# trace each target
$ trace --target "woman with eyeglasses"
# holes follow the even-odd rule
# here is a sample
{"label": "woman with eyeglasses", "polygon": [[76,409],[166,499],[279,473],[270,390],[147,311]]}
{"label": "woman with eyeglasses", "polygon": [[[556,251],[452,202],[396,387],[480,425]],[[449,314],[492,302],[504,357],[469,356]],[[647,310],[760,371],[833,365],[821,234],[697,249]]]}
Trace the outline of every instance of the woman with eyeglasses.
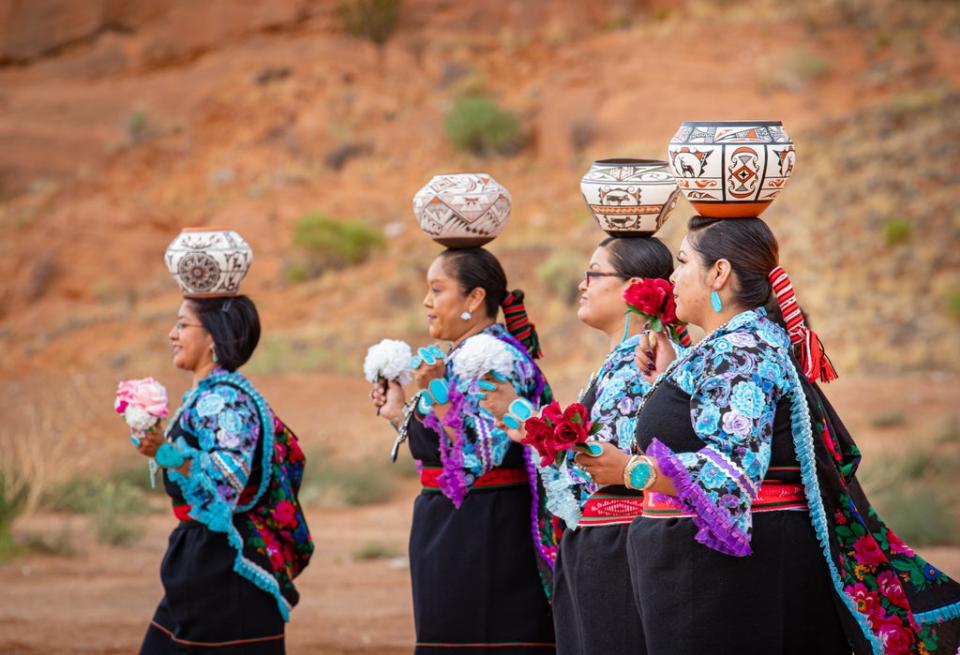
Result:
{"label": "woman with eyeglasses", "polygon": [[[642,494],[617,483],[600,488],[580,466],[564,462],[559,466],[552,464],[540,468],[549,510],[566,524],[555,569],[553,604],[558,653],[568,655],[596,655],[645,653],[640,620],[630,586],[626,555],[628,526],[642,509]],[[623,295],[631,282],[644,278],[668,278],[672,271],[672,254],[660,240],[652,237],[610,238],[603,240],[593,253],[583,280],[579,285],[580,301],[577,316],[586,325],[603,333],[611,349],[578,398],[587,408],[591,422],[602,427],[590,440],[608,443],[626,454],[633,451],[637,411],[649,386],[637,366],[638,354],[652,362],[654,355],[641,331],[646,327],[640,319],[631,321]],[[502,417],[512,396],[504,384],[486,402],[492,413]],[[524,437],[522,429],[508,431],[516,441]],[[666,336],[658,335],[658,339],[670,345]]]}
{"label": "woman with eyeglasses", "polygon": [[238,654],[283,654],[286,620],[300,597],[292,581],[308,563],[314,547],[297,496],[304,465],[304,456],[293,433],[277,418],[252,383],[237,370],[253,355],[261,333],[256,305],[245,295],[188,298],[181,303],[174,328],[168,333],[174,366],[192,374],[192,384],[163,434],[156,428],[140,440],[139,451],[162,466],[164,486],[180,524],[172,532],[160,572],[165,593],[150,623],[140,650],[141,655],[206,652]]}
{"label": "woman with eyeglasses", "polygon": [[[417,654],[439,653],[524,655],[555,652],[553,626],[547,594],[556,543],[554,526],[542,504],[535,466],[525,448],[512,442],[478,403],[492,384],[486,379],[459,379],[452,363],[471,340],[485,336],[504,343],[512,361],[505,382],[535,406],[550,401],[550,390],[534,360],[540,355],[536,332],[527,319],[520,291],[508,292],[506,275],[496,257],[481,247],[445,250],[428,268],[425,305],[430,337],[453,344],[445,358],[427,352],[414,377],[419,390],[407,403],[402,386],[395,382],[374,389],[373,400],[381,415],[397,428],[400,441],[408,439],[410,451],[421,471],[422,492],[415,501],[409,546]],[[506,325],[496,322],[502,308]]]}
{"label": "woman with eyeglasses", "polygon": [[673,275],[677,317],[706,331],[706,337],[678,357],[657,357],[656,378],[636,421],[635,455],[609,447],[598,457],[575,456],[597,483],[620,484],[644,491],[643,514],[630,525],[627,547],[630,575],[649,653],[891,654],[956,653],[960,642],[960,585],[916,555],[877,516],[855,478],[861,454],[817,384],[837,377],[818,337],[806,325],[789,280],[779,263],[778,241],[767,225],[758,218],[711,219],[697,216],[690,220]]}

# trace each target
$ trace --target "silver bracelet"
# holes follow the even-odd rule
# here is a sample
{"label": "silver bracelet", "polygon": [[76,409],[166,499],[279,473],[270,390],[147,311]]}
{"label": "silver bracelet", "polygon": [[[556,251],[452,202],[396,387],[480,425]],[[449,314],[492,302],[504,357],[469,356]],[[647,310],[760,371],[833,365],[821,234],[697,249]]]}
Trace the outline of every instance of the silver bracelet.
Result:
{"label": "silver bracelet", "polygon": [[391,420],[390,423],[398,433],[391,449],[391,461],[395,462],[397,458],[401,444],[407,439],[409,422],[420,398],[422,391],[418,391],[404,407],[403,414],[399,424],[395,424]]}

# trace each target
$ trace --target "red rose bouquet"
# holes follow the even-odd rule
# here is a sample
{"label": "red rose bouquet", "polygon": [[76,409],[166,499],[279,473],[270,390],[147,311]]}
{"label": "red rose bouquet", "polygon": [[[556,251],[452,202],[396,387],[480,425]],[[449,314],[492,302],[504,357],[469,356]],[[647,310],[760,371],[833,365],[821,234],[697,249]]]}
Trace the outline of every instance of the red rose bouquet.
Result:
{"label": "red rose bouquet", "polygon": [[[661,278],[645,278],[631,284],[624,293],[624,298],[629,310],[642,316],[646,319],[652,331],[657,332],[667,329],[672,337],[682,345],[689,346],[691,342],[685,326],[676,316],[676,305],[673,293],[673,285],[668,281]],[[654,336],[650,334],[650,345],[654,345]]]}
{"label": "red rose bouquet", "polygon": [[589,421],[587,408],[581,403],[572,403],[564,411],[556,400],[542,409],[541,416],[528,418],[524,425],[526,434],[522,442],[535,448],[541,457],[541,467],[553,463],[560,465],[567,456],[576,447],[585,444],[589,436],[599,431],[600,426]]}

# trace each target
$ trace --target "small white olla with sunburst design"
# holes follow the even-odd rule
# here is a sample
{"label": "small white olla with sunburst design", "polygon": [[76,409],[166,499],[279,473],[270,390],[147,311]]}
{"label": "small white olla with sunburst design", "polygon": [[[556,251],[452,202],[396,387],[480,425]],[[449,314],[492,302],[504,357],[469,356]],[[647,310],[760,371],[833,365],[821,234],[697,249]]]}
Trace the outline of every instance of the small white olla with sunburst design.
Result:
{"label": "small white olla with sunburst design", "polygon": [[234,230],[222,228],[205,227],[201,228],[184,228],[168,247],[165,254],[165,262],[168,269],[179,285],[185,297],[193,298],[234,296],[238,294],[240,284],[248,271],[253,259],[253,252],[247,242]]}

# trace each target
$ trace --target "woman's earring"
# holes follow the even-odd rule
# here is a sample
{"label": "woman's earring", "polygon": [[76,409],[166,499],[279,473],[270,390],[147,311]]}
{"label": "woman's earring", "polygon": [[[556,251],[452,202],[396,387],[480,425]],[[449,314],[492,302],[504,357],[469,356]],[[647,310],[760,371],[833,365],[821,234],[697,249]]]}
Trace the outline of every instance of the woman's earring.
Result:
{"label": "woman's earring", "polygon": [[723,307],[721,299],[717,291],[713,290],[710,295],[711,306],[714,312],[718,313],[722,311]]}
{"label": "woman's earring", "polygon": [[215,345],[211,345],[210,349],[212,353],[212,359],[214,363],[220,362],[219,361],[219,359],[215,349]]}
{"label": "woman's earring", "polygon": [[465,321],[469,321],[472,317],[472,316],[471,312],[467,311],[465,311],[461,313],[460,318]]}

